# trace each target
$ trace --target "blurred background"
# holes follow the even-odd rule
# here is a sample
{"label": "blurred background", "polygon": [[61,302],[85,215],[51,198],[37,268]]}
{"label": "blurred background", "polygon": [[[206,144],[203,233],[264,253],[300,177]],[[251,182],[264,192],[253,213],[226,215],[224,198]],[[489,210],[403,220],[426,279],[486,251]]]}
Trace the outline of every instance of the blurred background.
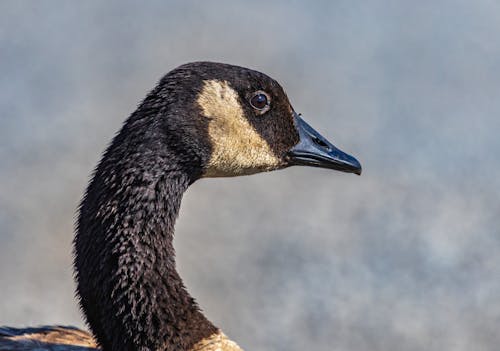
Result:
{"label": "blurred background", "polygon": [[210,319],[247,350],[497,350],[500,343],[500,79],[500,3],[496,1],[293,1],[225,1],[107,1],[64,2],[58,1],[1,1],[0,13],[0,325],[84,324],[73,295],[71,244],[75,211],[91,172],[113,134],[162,75],[184,62],[203,60],[227,62],[263,71],[283,84],[294,106],[316,129],[361,161],[364,171],[361,177],[326,170],[300,168],[234,179],[206,179],[195,183],[185,196],[176,234],[178,265],[185,282]]}

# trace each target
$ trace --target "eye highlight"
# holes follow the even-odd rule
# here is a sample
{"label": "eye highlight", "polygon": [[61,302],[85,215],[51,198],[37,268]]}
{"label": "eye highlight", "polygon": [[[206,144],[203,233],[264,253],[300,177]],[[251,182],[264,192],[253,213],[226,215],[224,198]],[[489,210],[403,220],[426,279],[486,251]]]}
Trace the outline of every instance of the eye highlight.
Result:
{"label": "eye highlight", "polygon": [[266,92],[262,91],[255,91],[257,92],[253,93],[249,100],[250,105],[260,114],[262,114],[266,112],[270,109],[270,98],[268,94]]}

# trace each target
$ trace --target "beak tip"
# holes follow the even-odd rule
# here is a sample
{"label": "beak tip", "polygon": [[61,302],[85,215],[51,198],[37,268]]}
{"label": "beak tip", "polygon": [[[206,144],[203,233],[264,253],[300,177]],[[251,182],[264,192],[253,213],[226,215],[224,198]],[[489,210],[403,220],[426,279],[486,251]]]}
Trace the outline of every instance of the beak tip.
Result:
{"label": "beak tip", "polygon": [[361,176],[362,172],[362,167],[360,163],[356,159],[356,163],[354,165],[354,171],[353,173],[359,176]]}
{"label": "beak tip", "polygon": [[344,159],[345,164],[347,167],[346,171],[352,173],[353,173],[359,176],[362,174],[362,168],[361,164],[355,157],[348,155],[346,155]]}

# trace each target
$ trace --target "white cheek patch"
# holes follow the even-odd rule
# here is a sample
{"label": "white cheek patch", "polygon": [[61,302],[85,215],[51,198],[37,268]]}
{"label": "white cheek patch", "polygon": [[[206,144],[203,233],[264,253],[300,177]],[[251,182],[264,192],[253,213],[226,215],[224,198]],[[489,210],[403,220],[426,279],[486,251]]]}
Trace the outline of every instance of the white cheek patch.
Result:
{"label": "white cheek patch", "polygon": [[250,124],[245,116],[243,109],[238,100],[238,94],[226,81],[212,80],[206,80],[204,84],[202,91],[199,95],[197,101],[204,116],[210,119],[208,132],[212,147],[212,153],[204,174],[205,177],[214,177],[235,176],[255,173],[278,168],[281,162],[274,154],[269,145]]}

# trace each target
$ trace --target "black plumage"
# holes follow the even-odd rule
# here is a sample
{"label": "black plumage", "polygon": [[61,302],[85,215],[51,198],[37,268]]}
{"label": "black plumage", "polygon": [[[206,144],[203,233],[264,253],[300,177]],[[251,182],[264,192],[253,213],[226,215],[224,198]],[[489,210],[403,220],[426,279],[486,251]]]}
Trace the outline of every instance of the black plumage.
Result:
{"label": "black plumage", "polygon": [[[128,119],[105,153],[95,172],[81,205],[74,245],[77,292],[91,330],[105,350],[187,350],[201,339],[216,332],[216,328],[201,314],[197,305],[184,286],[176,270],[172,243],[175,224],[184,190],[202,175],[204,166],[211,153],[208,132],[208,121],[199,117],[200,111],[194,99],[201,91],[203,81],[211,79],[228,80],[238,89],[242,84],[245,90],[262,89],[262,83],[277,90],[281,89],[277,83],[261,73],[233,66],[197,63],[180,67],[165,76]],[[277,144],[276,148],[288,149],[298,140],[290,122],[289,145]]]}
{"label": "black plumage", "polygon": [[[360,167],[356,160],[335,148],[304,122],[293,110],[284,91],[278,83],[262,73],[236,66],[205,62],[198,62],[181,66],[165,75],[126,121],[103,155],[80,204],[74,243],[74,264],[78,297],[89,326],[100,346],[106,351],[141,350],[188,350],[220,332],[201,312],[197,304],[187,291],[176,269],[173,243],[174,227],[184,191],[194,182],[204,176],[232,176],[282,168],[297,163],[359,173]],[[8,336],[0,336],[0,348],[7,343]],[[236,345],[231,344],[226,350],[240,350]]]}

